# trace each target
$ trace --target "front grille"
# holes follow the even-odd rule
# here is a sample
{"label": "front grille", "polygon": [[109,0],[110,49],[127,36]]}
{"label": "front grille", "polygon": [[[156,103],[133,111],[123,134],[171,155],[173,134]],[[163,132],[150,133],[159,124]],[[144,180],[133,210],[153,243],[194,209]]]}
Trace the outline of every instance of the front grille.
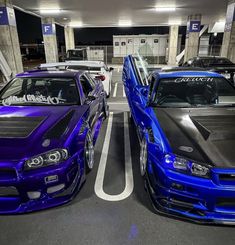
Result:
{"label": "front grille", "polygon": [[9,187],[1,187],[0,185],[0,198],[3,197],[15,197],[19,196],[19,194],[16,188],[11,186]]}
{"label": "front grille", "polygon": [[0,117],[0,138],[24,138],[29,136],[39,125],[44,119],[44,117]]}
{"label": "front grille", "polygon": [[218,198],[216,204],[217,207],[226,208],[234,208],[235,210],[235,198]]}
{"label": "front grille", "polygon": [[16,169],[6,168],[0,168],[0,180],[13,180],[17,178],[17,174],[15,170]]}
{"label": "front grille", "polygon": [[220,174],[219,177],[220,181],[234,181],[235,183],[235,174]]}

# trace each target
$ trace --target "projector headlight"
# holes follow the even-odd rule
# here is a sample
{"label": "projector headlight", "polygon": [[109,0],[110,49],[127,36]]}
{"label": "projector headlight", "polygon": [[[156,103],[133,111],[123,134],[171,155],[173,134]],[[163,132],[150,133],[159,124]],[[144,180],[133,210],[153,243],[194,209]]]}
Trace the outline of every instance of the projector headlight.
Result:
{"label": "projector headlight", "polygon": [[204,165],[199,164],[187,159],[177,156],[169,154],[166,154],[164,158],[164,165],[169,168],[177,171],[182,172],[186,174],[189,174],[200,177],[209,178],[210,176],[210,168]]}
{"label": "projector headlight", "polygon": [[31,158],[26,161],[25,160],[24,168],[25,170],[29,170],[36,169],[49,166],[58,164],[68,159],[69,155],[67,150],[65,149],[56,149],[37,156]]}

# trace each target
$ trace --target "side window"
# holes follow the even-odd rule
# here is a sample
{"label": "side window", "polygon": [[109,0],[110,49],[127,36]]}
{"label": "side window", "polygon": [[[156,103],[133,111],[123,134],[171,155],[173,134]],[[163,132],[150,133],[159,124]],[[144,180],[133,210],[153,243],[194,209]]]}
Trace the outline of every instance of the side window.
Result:
{"label": "side window", "polygon": [[93,86],[95,86],[94,82],[92,80],[93,84],[91,84],[87,77],[86,78],[83,74],[80,78],[80,82],[82,86],[83,90],[84,93],[86,97],[90,94],[89,93],[93,91]]}

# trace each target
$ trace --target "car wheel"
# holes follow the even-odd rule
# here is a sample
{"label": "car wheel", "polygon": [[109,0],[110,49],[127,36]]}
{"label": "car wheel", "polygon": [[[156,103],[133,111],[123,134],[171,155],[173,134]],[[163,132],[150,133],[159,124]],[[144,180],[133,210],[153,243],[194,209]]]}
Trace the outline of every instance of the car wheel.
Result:
{"label": "car wheel", "polygon": [[145,176],[146,172],[147,164],[147,158],[148,160],[147,154],[148,156],[147,151],[147,143],[145,138],[141,141],[140,148],[140,170],[141,176]]}
{"label": "car wheel", "polygon": [[86,138],[85,151],[85,161],[86,173],[88,173],[93,169],[94,163],[94,147],[93,140],[90,133],[88,133]]}
{"label": "car wheel", "polygon": [[108,118],[109,116],[109,110],[106,102],[104,98],[103,105],[103,109],[104,119]]}

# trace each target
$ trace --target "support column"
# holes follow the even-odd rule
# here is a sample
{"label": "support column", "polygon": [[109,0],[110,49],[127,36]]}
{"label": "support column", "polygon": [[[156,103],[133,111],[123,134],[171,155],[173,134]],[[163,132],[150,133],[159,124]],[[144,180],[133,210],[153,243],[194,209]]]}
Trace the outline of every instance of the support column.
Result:
{"label": "support column", "polygon": [[66,51],[68,51],[70,49],[74,49],[75,47],[74,32],[73,28],[66,26],[64,29],[65,37]]}
{"label": "support column", "polygon": [[0,50],[2,53],[12,71],[12,76],[16,75],[17,73],[21,73],[23,70],[22,60],[20,48],[19,40],[16,23],[15,14],[12,4],[10,0],[0,0]]}
{"label": "support column", "polygon": [[235,62],[235,0],[231,0],[233,1],[229,1],[227,9],[226,22],[223,40],[222,48],[221,52],[221,56],[229,58],[232,62]]}
{"label": "support column", "polygon": [[185,49],[185,61],[192,58],[196,56],[198,56],[199,44],[199,36],[201,28],[201,15],[192,15],[188,17],[187,31]]}
{"label": "support column", "polygon": [[54,63],[58,62],[58,49],[57,45],[56,28],[54,18],[43,18],[42,21],[42,31],[43,35],[44,45],[46,60],[47,63]]}
{"label": "support column", "polygon": [[179,26],[175,25],[173,26],[171,26],[170,29],[169,44],[168,65],[175,66],[177,64],[176,59],[178,48],[178,40]]}

